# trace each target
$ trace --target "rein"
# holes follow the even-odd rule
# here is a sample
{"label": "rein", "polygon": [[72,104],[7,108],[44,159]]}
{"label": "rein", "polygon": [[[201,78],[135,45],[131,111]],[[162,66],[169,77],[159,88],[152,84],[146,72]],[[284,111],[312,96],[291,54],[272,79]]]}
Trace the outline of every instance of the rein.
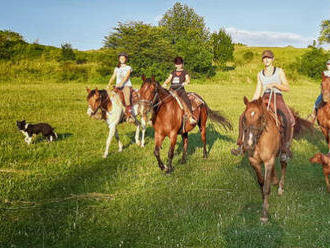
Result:
{"label": "rein", "polygon": [[[159,102],[156,103],[156,101],[159,96],[158,91],[157,91],[159,86],[156,85],[156,87],[154,91],[155,95],[154,94],[153,100],[147,100],[143,99],[139,100],[139,104],[140,102],[145,103],[147,103],[149,105],[150,109],[148,112],[152,111],[150,110],[156,107],[165,102],[168,98],[173,97],[171,94],[167,95],[162,101],[160,98]],[[173,91],[177,91],[183,87],[185,86],[183,85]]]}
{"label": "rein", "polygon": [[276,98],[276,94],[274,90],[274,88],[271,88],[270,96],[268,102],[267,107],[267,111],[271,110],[270,109],[270,106],[272,98],[272,94],[274,97],[274,110],[275,118],[276,126],[279,127],[279,123],[277,113],[277,107]]}

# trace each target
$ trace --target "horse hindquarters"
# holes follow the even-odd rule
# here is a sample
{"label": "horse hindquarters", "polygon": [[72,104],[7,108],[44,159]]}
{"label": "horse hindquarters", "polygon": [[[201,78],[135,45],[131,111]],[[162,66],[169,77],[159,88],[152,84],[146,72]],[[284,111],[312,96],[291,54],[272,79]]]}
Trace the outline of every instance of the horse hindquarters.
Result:
{"label": "horse hindquarters", "polygon": [[203,144],[203,158],[207,158],[208,154],[207,155],[206,142],[206,126],[208,115],[207,107],[204,105],[202,105],[201,108],[199,119],[198,123],[201,135],[201,137]]}

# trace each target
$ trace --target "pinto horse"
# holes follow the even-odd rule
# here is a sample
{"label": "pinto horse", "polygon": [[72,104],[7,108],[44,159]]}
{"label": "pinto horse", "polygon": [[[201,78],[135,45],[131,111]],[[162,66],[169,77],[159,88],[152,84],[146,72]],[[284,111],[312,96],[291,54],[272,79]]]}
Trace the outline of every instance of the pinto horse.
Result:
{"label": "pinto horse", "polygon": [[320,107],[318,108],[317,113],[317,120],[318,124],[320,127],[328,145],[328,151],[330,154],[330,141],[329,137],[330,131],[330,77],[326,77],[323,73],[322,75],[322,87],[321,85],[322,91],[323,101]]}
{"label": "pinto horse", "polygon": [[[181,163],[185,163],[188,145],[188,134],[197,124],[190,124],[189,121],[184,121],[184,112],[177,100],[168,90],[164,88],[157,82],[156,82],[154,77],[148,79],[143,75],[142,77],[143,83],[139,91],[140,99],[141,104],[148,110],[153,110],[152,122],[155,132],[155,143],[154,154],[158,162],[159,167],[167,173],[173,172],[172,160],[174,155],[174,150],[177,140],[178,133],[182,136],[183,146],[183,153]],[[210,109],[202,98],[196,94],[193,93],[200,103],[193,112],[193,114],[197,121],[200,130],[203,143],[203,157],[207,158],[206,141],[206,123],[209,115],[211,120],[215,121],[220,124],[226,129],[232,129],[231,123],[218,113]],[[163,141],[166,136],[170,138],[170,146],[168,154],[168,163],[166,167],[164,165],[160,157],[160,149]]]}
{"label": "pinto horse", "polygon": [[[268,221],[268,214],[269,204],[268,200],[270,193],[270,185],[271,183],[275,185],[279,184],[278,193],[280,196],[284,191],[284,183],[287,164],[287,160],[281,160],[281,177],[279,182],[275,172],[275,162],[280,153],[281,143],[281,131],[279,125],[277,125],[277,118],[272,112],[268,111],[265,103],[262,98],[249,102],[245,96],[244,98],[244,102],[246,106],[243,117],[243,128],[244,132],[243,145],[244,149],[248,154],[248,158],[252,167],[253,167],[256,173],[259,185],[261,190],[263,201],[263,208],[262,215],[260,219],[263,223]],[[312,123],[300,118],[294,111],[292,111],[295,117],[294,138],[305,130],[312,128]],[[264,165],[264,177],[262,174],[262,162]]]}
{"label": "pinto horse", "polygon": [[[88,93],[87,98],[88,106],[87,113],[90,117],[95,116],[100,109],[102,113],[102,118],[107,122],[109,129],[109,133],[107,138],[105,151],[103,157],[106,158],[109,152],[109,147],[111,142],[114,135],[118,142],[118,151],[121,152],[123,147],[118,135],[117,126],[123,119],[125,111],[125,108],[118,94],[114,92],[109,96],[106,90],[98,90],[97,88],[91,91],[88,87],[87,90]],[[146,127],[146,117],[141,113],[141,124],[136,121],[136,126],[135,141],[138,146],[144,147],[144,139]],[[139,112],[139,107],[138,102],[133,102],[132,114],[135,119]],[[139,136],[140,132],[140,127],[142,127],[142,137],[140,142]]]}

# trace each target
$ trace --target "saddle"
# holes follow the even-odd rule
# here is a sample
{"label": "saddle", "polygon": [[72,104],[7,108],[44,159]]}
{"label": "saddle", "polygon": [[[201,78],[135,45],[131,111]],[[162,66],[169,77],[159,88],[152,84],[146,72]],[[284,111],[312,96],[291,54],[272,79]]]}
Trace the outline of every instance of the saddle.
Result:
{"label": "saddle", "polygon": [[[205,103],[201,97],[197,94],[192,92],[187,92],[187,95],[191,103],[192,107],[192,114],[196,121],[197,119],[198,121],[201,109],[199,108],[202,104],[206,104]],[[186,114],[184,114],[182,124],[182,128],[181,126],[180,132],[184,133],[186,129],[186,125],[188,120],[188,118]],[[183,107],[179,97],[174,96],[174,97],[178,103],[181,109],[183,109]]]}
{"label": "saddle", "polygon": [[[139,98],[138,94],[138,90],[131,87],[130,90],[130,104],[131,106],[136,104],[137,103]],[[119,88],[114,88],[113,91],[114,93],[118,94],[123,105],[125,106],[125,102],[123,90]]]}

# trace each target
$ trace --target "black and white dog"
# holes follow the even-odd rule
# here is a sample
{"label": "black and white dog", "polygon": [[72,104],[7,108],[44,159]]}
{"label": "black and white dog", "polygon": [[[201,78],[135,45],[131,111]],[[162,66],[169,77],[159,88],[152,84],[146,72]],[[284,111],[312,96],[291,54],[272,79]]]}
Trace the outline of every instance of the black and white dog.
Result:
{"label": "black and white dog", "polygon": [[29,144],[33,141],[32,140],[33,135],[38,135],[36,134],[42,133],[43,136],[47,138],[47,140],[51,142],[52,141],[56,139],[57,139],[57,135],[54,131],[54,127],[53,129],[49,124],[45,123],[31,124],[25,122],[27,121],[24,120],[22,121],[17,121],[17,126],[20,131],[25,135],[25,142]]}

